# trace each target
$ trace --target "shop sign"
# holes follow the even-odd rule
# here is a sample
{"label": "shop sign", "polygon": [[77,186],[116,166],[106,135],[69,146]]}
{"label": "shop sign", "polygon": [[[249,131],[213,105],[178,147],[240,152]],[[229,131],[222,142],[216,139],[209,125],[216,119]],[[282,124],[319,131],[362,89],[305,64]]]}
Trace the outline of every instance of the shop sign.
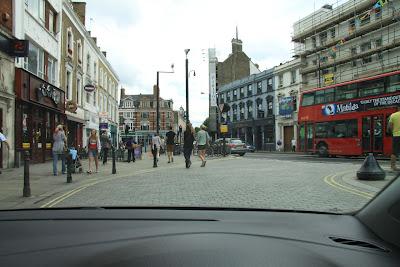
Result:
{"label": "shop sign", "polygon": [[2,34],[0,34],[0,51],[4,52],[13,57],[26,57],[28,56],[29,46],[29,41],[27,40],[12,39]]}
{"label": "shop sign", "polygon": [[324,77],[324,84],[326,85],[330,85],[334,83],[334,74],[332,73],[328,73],[330,74],[325,74]]}
{"label": "shop sign", "polygon": [[25,149],[30,149],[30,143],[22,143],[22,148]]}
{"label": "shop sign", "polygon": [[78,108],[76,103],[74,101],[70,100],[71,101],[67,101],[66,104],[66,110],[72,113],[75,113],[77,109]]}
{"label": "shop sign", "polygon": [[53,102],[57,105],[59,104],[61,99],[61,95],[59,91],[55,88],[49,84],[41,83],[38,89],[39,94],[44,97],[48,97],[53,100]]}
{"label": "shop sign", "polygon": [[102,130],[107,130],[108,128],[108,123],[100,123],[99,125],[99,129]]}
{"label": "shop sign", "polygon": [[228,131],[228,125],[220,125],[220,133],[227,133]]}
{"label": "shop sign", "polygon": [[362,100],[351,101],[349,102],[337,104],[336,103],[332,104],[324,105],[322,107],[322,111],[323,115],[327,116],[331,116],[346,113],[364,111],[375,108],[390,106],[399,105],[400,103],[400,94],[395,95],[384,97],[379,97]]}
{"label": "shop sign", "polygon": [[84,90],[87,92],[91,92],[95,91],[96,87],[94,85],[88,84],[84,86]]}
{"label": "shop sign", "polygon": [[102,118],[108,118],[108,112],[99,112],[99,117]]}
{"label": "shop sign", "polygon": [[46,143],[46,149],[51,149],[52,148],[52,144],[50,143]]}
{"label": "shop sign", "polygon": [[280,99],[279,104],[279,115],[287,118],[291,118],[294,110],[293,105],[293,97],[291,96],[289,97],[284,97]]}

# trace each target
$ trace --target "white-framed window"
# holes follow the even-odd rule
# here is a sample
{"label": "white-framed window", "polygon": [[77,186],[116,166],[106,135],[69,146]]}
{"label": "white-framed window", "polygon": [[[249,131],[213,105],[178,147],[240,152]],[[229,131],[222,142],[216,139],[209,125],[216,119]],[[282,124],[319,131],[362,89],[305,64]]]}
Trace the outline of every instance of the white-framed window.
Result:
{"label": "white-framed window", "polygon": [[94,62],[93,67],[94,80],[97,82],[97,64],[98,63]]}
{"label": "white-framed window", "polygon": [[49,24],[48,28],[49,32],[54,34],[54,26],[55,22],[54,15],[53,11],[50,10],[49,13]]}
{"label": "white-framed window", "polygon": [[96,106],[97,102],[97,94],[96,90],[94,91],[93,92],[93,105]]}
{"label": "white-framed window", "polygon": [[82,65],[82,44],[80,38],[77,42],[77,48],[78,64],[81,65]]}
{"label": "white-framed window", "polygon": [[73,35],[72,30],[73,29],[69,28],[67,30],[67,52],[70,57],[73,57]]}
{"label": "white-framed window", "polygon": [[283,87],[283,74],[280,74],[278,78],[278,83],[279,87]]}
{"label": "white-framed window", "polygon": [[26,0],[25,3],[28,10],[33,16],[39,19],[40,19],[40,21],[44,26],[45,20],[45,1],[43,0]]}
{"label": "white-framed window", "polygon": [[99,73],[99,82],[100,86],[103,86],[103,70],[104,69],[100,68]]}
{"label": "white-framed window", "polygon": [[107,79],[107,75],[105,71],[104,74],[104,78],[103,76],[104,82],[103,86],[106,91],[108,91],[107,84],[108,86]]}
{"label": "white-framed window", "polygon": [[292,70],[291,73],[291,82],[292,84],[296,83],[297,78],[296,71],[297,70]]}
{"label": "white-framed window", "polygon": [[56,80],[56,68],[57,64],[55,60],[53,58],[49,57],[48,58],[48,65],[47,74],[48,82],[54,84],[55,84]]}
{"label": "white-framed window", "polygon": [[25,59],[24,64],[24,68],[28,70],[30,72],[38,76],[43,79],[44,77],[44,51],[40,48],[36,46],[32,43],[30,43],[29,48],[28,57]]}
{"label": "white-framed window", "polygon": [[66,96],[68,100],[71,100],[72,98],[72,72],[69,70],[67,70],[66,73]]}
{"label": "white-framed window", "polygon": [[78,105],[81,105],[82,103],[82,81],[80,77],[77,77],[76,84],[76,101]]}
{"label": "white-framed window", "polygon": [[91,66],[91,58],[89,54],[87,54],[86,70],[87,75],[90,76],[91,76],[91,68],[90,70]]}

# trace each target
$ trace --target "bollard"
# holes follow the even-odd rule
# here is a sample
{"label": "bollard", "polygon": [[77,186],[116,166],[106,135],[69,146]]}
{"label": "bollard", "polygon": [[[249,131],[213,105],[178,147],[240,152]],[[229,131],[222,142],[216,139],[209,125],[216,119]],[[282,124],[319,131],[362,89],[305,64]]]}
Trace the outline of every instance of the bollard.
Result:
{"label": "bollard", "polygon": [[361,167],[357,172],[357,178],[361,180],[384,180],[386,175],[385,171],[381,168],[379,164],[371,152],[366,158],[363,163]]}
{"label": "bollard", "polygon": [[23,193],[23,197],[30,197],[31,195],[30,182],[29,165],[30,160],[29,155],[29,151],[25,151],[24,156],[24,182]]}
{"label": "bollard", "polygon": [[115,149],[113,145],[112,150],[112,174],[116,174],[116,164],[115,153]]}
{"label": "bollard", "polygon": [[72,166],[73,168],[72,160],[72,156],[69,151],[69,149],[68,152],[66,152],[67,169],[67,183],[72,183]]}

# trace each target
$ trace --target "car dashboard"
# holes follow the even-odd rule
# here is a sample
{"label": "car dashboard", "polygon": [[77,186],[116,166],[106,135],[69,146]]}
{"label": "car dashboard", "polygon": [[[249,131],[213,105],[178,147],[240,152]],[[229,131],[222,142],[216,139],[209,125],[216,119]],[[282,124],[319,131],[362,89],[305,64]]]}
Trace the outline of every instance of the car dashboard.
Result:
{"label": "car dashboard", "polygon": [[63,209],[7,211],[0,212],[0,266],[78,266],[399,266],[400,256],[398,248],[381,240],[354,217],[350,215],[343,215],[277,211],[192,209],[179,208],[175,209],[158,208],[99,209]]}

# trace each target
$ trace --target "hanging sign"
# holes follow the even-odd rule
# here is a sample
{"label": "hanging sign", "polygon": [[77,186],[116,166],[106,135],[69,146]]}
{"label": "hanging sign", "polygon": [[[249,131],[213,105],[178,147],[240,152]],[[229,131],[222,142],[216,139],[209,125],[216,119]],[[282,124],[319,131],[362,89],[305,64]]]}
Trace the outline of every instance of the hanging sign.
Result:
{"label": "hanging sign", "polygon": [[95,91],[96,87],[94,85],[88,84],[84,86],[84,90],[87,92],[91,92]]}

